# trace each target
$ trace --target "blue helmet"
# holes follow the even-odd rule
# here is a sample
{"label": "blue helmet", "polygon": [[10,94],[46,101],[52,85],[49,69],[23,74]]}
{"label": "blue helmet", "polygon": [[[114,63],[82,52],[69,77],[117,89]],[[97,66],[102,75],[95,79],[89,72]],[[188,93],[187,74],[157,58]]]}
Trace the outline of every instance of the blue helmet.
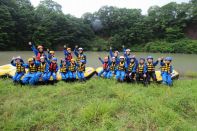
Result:
{"label": "blue helmet", "polygon": [[81,63],[85,63],[85,60],[80,60]]}
{"label": "blue helmet", "polygon": [[153,57],[152,56],[148,56],[147,59],[148,60],[149,59],[153,59]]}
{"label": "blue helmet", "polygon": [[57,58],[53,57],[52,60],[53,61],[57,61]]}
{"label": "blue helmet", "polygon": [[140,60],[146,61],[145,60],[145,59],[141,57]]}
{"label": "blue helmet", "polygon": [[168,61],[172,61],[172,57],[166,57],[165,60]]}

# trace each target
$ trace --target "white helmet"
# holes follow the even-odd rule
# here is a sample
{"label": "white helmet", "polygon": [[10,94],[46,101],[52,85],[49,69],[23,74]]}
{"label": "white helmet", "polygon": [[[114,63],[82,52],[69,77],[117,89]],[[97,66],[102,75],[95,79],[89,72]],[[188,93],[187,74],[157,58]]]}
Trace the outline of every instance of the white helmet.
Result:
{"label": "white helmet", "polygon": [[81,48],[78,48],[78,50],[82,50],[83,52],[83,48],[79,47]]}
{"label": "white helmet", "polygon": [[130,49],[126,49],[126,52],[130,52],[131,50]]}
{"label": "white helmet", "polygon": [[124,59],[124,56],[120,56],[120,59]]}

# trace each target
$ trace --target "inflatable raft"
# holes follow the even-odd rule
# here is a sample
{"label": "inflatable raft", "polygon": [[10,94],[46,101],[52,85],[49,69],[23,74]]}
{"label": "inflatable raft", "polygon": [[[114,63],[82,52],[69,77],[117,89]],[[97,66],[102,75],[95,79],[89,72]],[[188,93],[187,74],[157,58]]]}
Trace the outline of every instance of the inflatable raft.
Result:
{"label": "inflatable raft", "polygon": [[[1,77],[5,76],[12,77],[14,76],[16,71],[16,67],[12,66],[11,64],[7,64],[7,65],[0,66],[0,75]],[[92,77],[95,73],[95,69],[91,67],[86,67],[86,69],[84,75],[86,79],[88,79]],[[62,78],[60,73],[58,70],[57,75],[57,80],[62,80]],[[28,69],[26,69],[26,72],[28,72]],[[49,79],[52,80],[52,77]],[[40,81],[42,81],[41,79]]]}
{"label": "inflatable raft", "polygon": [[[178,79],[179,77],[179,73],[175,70],[173,70],[172,74],[171,78],[172,76],[172,79]],[[156,73],[157,81],[160,82],[162,81],[161,71],[156,71]],[[103,69],[102,67],[98,67],[96,70],[96,72],[97,74],[101,72]]]}

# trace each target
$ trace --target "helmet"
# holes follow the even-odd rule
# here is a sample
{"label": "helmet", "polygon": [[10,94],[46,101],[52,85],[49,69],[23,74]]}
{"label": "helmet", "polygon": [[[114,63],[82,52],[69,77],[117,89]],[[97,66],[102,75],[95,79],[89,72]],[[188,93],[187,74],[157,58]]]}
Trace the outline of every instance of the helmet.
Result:
{"label": "helmet", "polygon": [[34,59],[33,58],[29,58],[28,61],[29,62],[33,61]]}
{"label": "helmet", "polygon": [[83,48],[79,47],[81,48],[78,48],[78,50],[82,50],[83,52]]}
{"label": "helmet", "polygon": [[124,56],[120,56],[120,59],[124,59]]}
{"label": "helmet", "polygon": [[85,63],[85,60],[80,60],[81,63]]}
{"label": "helmet", "polygon": [[112,57],[112,59],[115,59],[115,57]]}
{"label": "helmet", "polygon": [[41,56],[40,59],[45,59],[45,57],[43,56]]}
{"label": "helmet", "polygon": [[71,50],[71,48],[67,48],[67,51]]}
{"label": "helmet", "polygon": [[146,61],[145,60],[145,59],[141,57],[140,60]]}
{"label": "helmet", "polygon": [[57,61],[57,58],[53,57],[52,60],[53,61]]}
{"label": "helmet", "polygon": [[38,49],[42,48],[43,50],[43,46],[39,45],[38,45],[37,49]]}
{"label": "helmet", "polygon": [[172,57],[166,57],[165,60],[168,61],[172,61]]}
{"label": "helmet", "polygon": [[129,56],[130,59],[135,59],[135,57],[133,56]]}
{"label": "helmet", "polygon": [[75,59],[71,59],[71,62],[75,62]]}
{"label": "helmet", "polygon": [[130,49],[126,49],[126,52],[130,52],[131,50]]}
{"label": "helmet", "polygon": [[51,54],[55,54],[55,52],[53,51],[48,52]]}
{"label": "helmet", "polygon": [[119,54],[119,52],[117,51],[115,51],[113,52]]}
{"label": "helmet", "polygon": [[14,59],[16,60],[17,59],[21,60],[22,58],[19,56],[18,56]]}
{"label": "helmet", "polygon": [[152,56],[148,56],[147,59],[148,60],[149,59],[153,59],[153,57]]}
{"label": "helmet", "polygon": [[108,57],[104,57],[104,60],[108,60]]}

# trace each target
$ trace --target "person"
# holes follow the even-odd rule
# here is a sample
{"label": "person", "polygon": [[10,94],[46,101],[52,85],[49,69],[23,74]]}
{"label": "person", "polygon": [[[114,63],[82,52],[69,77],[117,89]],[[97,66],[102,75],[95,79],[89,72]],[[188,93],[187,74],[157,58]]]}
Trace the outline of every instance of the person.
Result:
{"label": "person", "polygon": [[130,62],[131,50],[127,48],[127,50],[123,44],[122,48],[123,46],[123,49],[125,60],[127,63],[128,65]]}
{"label": "person", "polygon": [[125,72],[127,68],[127,62],[126,64],[124,56],[120,56],[120,63],[119,61],[118,66],[116,74],[116,79],[121,82],[123,82],[125,78]]}
{"label": "person", "polygon": [[50,80],[51,75],[53,77],[53,81],[56,81],[57,79],[58,66],[57,62],[57,58],[53,57],[51,61],[47,60],[49,61],[47,61],[49,65],[49,72],[47,76],[47,80]]}
{"label": "person", "polygon": [[21,78],[25,73],[25,67],[24,62],[20,56],[19,56],[15,58],[14,57],[12,58],[11,65],[16,67],[16,72],[12,79],[13,79],[13,82],[16,83],[20,83]]}
{"label": "person", "polygon": [[107,75],[107,78],[110,79],[115,75],[117,66],[116,64],[116,60],[115,57],[112,57],[111,60],[109,58],[109,71]]}
{"label": "person", "polygon": [[161,61],[161,65],[166,67],[164,68],[166,69],[164,69],[162,77],[163,83],[164,84],[169,85],[167,86],[172,86],[172,81],[171,74],[173,70],[173,68],[171,64],[172,60],[172,58],[170,57],[166,57],[165,60],[165,62]]}
{"label": "person", "polygon": [[85,71],[85,60],[80,60],[80,62],[81,63],[77,64],[77,74],[79,81],[85,81],[84,73]]}
{"label": "person", "polygon": [[45,61],[45,57],[43,56],[40,57],[40,61],[41,62],[37,61],[38,65],[37,70],[35,81],[38,82],[41,77],[43,82],[47,82],[48,79],[47,74],[48,76],[49,64]]}
{"label": "person", "polygon": [[134,82],[134,81],[136,74],[137,64],[135,58],[135,57],[131,56],[133,57],[129,57],[130,61],[128,65],[126,76],[128,82]]}
{"label": "person", "polygon": [[22,83],[25,84],[35,85],[36,83],[36,78],[37,68],[39,65],[35,60],[34,56],[33,58],[29,58],[28,61],[27,65],[26,63],[25,66],[25,67],[29,69],[27,74],[25,74],[23,80],[22,78]]}
{"label": "person", "polygon": [[68,64],[68,76],[69,80],[73,81],[76,80],[76,63],[74,59],[71,59],[70,63],[69,61]]}
{"label": "person", "polygon": [[104,69],[100,72],[98,74],[99,77],[103,76],[103,78],[107,78],[107,75],[109,71],[109,57],[106,56],[106,58],[105,56],[103,61],[100,57],[98,58],[102,64],[103,68]]}
{"label": "person", "polygon": [[67,81],[68,79],[68,74],[67,65],[67,61],[62,59],[61,58],[60,67],[60,72],[62,79],[63,80]]}
{"label": "person", "polygon": [[55,57],[55,51],[47,49],[48,54],[47,57],[49,60],[52,60],[53,57]]}
{"label": "person", "polygon": [[110,52],[109,52],[111,59],[113,57],[115,57],[116,63],[117,64],[119,64],[120,60],[118,56],[119,54],[119,53],[116,49],[113,54],[112,47],[110,47]]}
{"label": "person", "polygon": [[160,61],[160,68],[162,79],[164,74],[165,68],[165,64],[162,65],[162,63],[165,63],[165,59],[162,57]]}
{"label": "person", "polygon": [[146,85],[147,85],[147,74],[146,76],[147,71],[147,67],[145,63],[145,59],[144,58],[140,58],[137,68],[136,72],[137,70],[136,75],[136,80],[138,83],[141,82],[142,79],[143,84]]}
{"label": "person", "polygon": [[40,57],[42,56],[46,57],[46,56],[44,52],[43,46],[42,45],[38,45],[36,50],[35,44],[34,46],[30,41],[29,44],[31,47],[31,48],[34,53],[36,57],[36,60],[40,61]]}
{"label": "person", "polygon": [[[84,53],[83,48],[80,47],[79,49],[78,46],[75,46],[74,53],[76,55],[77,59],[78,60],[76,60],[79,65],[80,61],[80,60],[84,60],[85,62],[86,65],[86,55],[84,55],[83,51]],[[78,47],[78,52],[77,50]]]}
{"label": "person", "polygon": [[72,53],[71,48],[67,48],[65,44],[64,46],[64,50],[65,60],[69,62],[70,62],[73,57],[72,58]]}
{"label": "person", "polygon": [[153,81],[156,82],[157,80],[155,72],[155,66],[157,66],[157,65],[160,60],[160,58],[158,58],[158,60],[154,62],[153,59],[153,57],[152,56],[148,56],[147,59],[147,82],[150,83],[151,77]]}

